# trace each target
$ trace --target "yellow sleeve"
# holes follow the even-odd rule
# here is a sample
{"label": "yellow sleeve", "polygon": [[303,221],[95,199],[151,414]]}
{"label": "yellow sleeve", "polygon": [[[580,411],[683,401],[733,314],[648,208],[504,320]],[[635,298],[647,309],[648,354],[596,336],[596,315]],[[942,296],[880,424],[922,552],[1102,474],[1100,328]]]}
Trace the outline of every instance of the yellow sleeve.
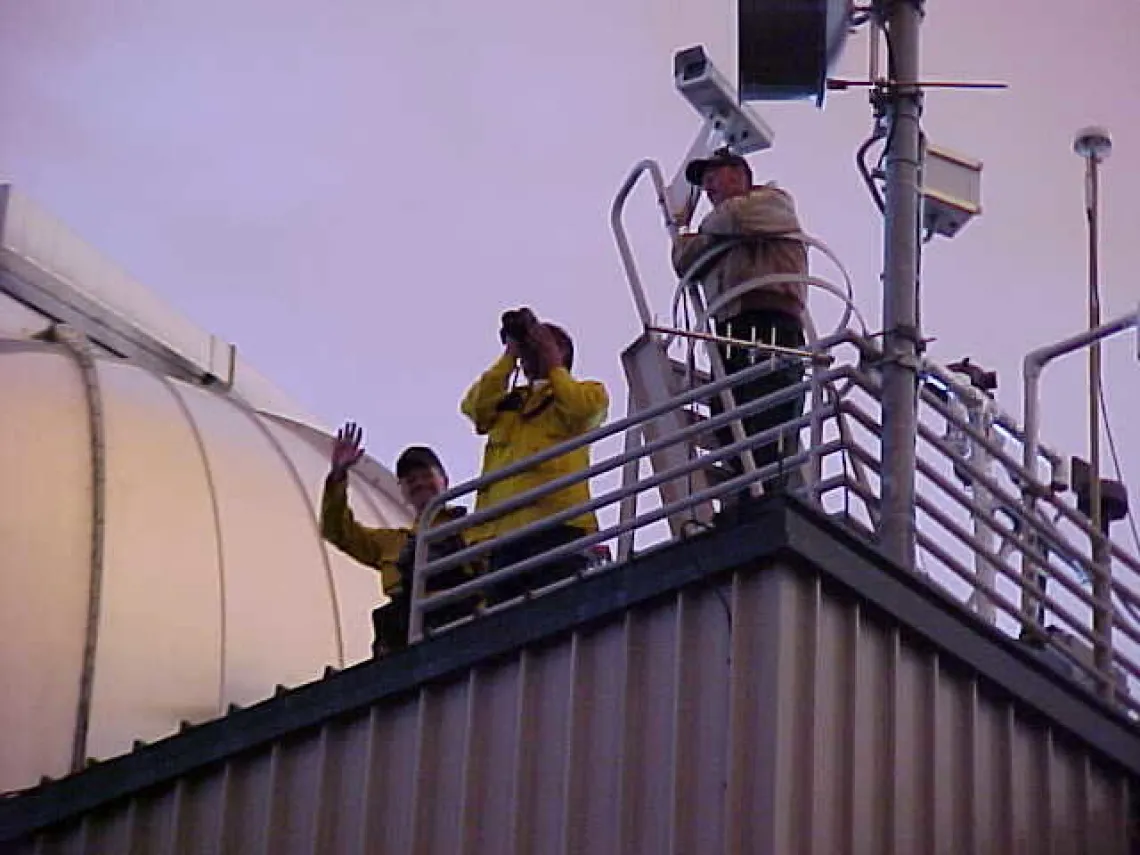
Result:
{"label": "yellow sleeve", "polygon": [[575,380],[565,367],[556,367],[549,372],[550,387],[553,394],[554,405],[574,432],[583,433],[599,426],[605,421],[608,412],[609,398],[605,387],[601,382]]}
{"label": "yellow sleeve", "polygon": [[461,404],[461,412],[473,421],[477,434],[486,434],[491,428],[497,415],[497,406],[505,395],[510,375],[515,366],[515,359],[504,353],[487,371],[483,373],[467,392]]}
{"label": "yellow sleeve", "polygon": [[363,526],[357,522],[349,506],[347,498],[347,478],[335,479],[330,478],[325,481],[322,497],[320,524],[322,537],[359,562],[381,570],[386,562],[391,562],[399,551],[405,536],[400,529],[372,528]]}

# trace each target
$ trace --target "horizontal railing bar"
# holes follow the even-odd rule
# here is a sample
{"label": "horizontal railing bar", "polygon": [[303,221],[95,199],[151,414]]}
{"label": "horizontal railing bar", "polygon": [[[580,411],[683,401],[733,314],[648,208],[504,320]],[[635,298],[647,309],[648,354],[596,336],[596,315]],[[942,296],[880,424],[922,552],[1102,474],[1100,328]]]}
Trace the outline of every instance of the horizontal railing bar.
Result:
{"label": "horizontal railing bar", "polygon": [[[800,393],[810,391],[811,379],[753,400],[720,414],[702,420],[652,442],[615,455],[577,472],[570,473],[514,496],[491,507],[443,524],[425,529],[421,534],[425,543],[445,538],[462,530],[499,517],[526,506],[541,498],[618,468],[628,462],[649,457],[658,451],[681,443],[690,438],[713,431],[733,421],[757,414],[797,397]],[[497,478],[476,479],[467,485],[479,485],[482,480],[499,480],[506,473],[527,471],[542,461],[562,454],[549,455],[544,453],[504,468],[493,473]],[[845,367],[825,372],[826,375],[843,376],[849,369]],[[462,488],[456,488],[443,495],[455,494]],[[752,446],[739,446],[739,452]],[[746,373],[741,372],[733,376],[740,377]],[[582,444],[575,442],[575,448]]]}
{"label": "horizontal railing bar", "polygon": [[[933,541],[926,533],[918,532],[918,541],[949,569],[959,575],[967,585],[979,589],[994,601],[1003,605],[1006,616],[1019,624],[1023,624],[1023,618],[1018,607],[995,589],[977,579],[976,575],[962,567],[961,563]],[[1043,629],[1035,629],[1034,633],[1059,653],[1079,667],[1092,679],[1098,681],[1108,679],[1115,683],[1117,675],[1100,673],[1077,657],[1069,650],[1046,634]],[[1048,596],[1043,597],[1038,593],[1037,598],[1051,607],[1052,612],[1061,616],[1070,628],[1079,629],[1080,622]],[[1140,678],[1140,671],[1117,649],[1114,661],[1136,677]],[[1002,570],[1004,576],[1020,588],[1020,575],[1011,575],[1003,565],[998,564],[998,569]],[[847,488],[867,502],[863,487],[849,481]],[[1125,704],[1140,711],[1140,704],[1127,694]],[[964,603],[959,606],[968,611]]]}
{"label": "horizontal railing bar", "polygon": [[[878,499],[870,483],[855,482],[848,470],[867,471],[881,480],[881,462],[877,458],[882,426],[852,393],[857,388],[881,407],[882,382],[876,370],[862,368],[875,348],[846,329],[812,349],[817,354],[848,341],[858,348],[863,363],[813,371],[806,380],[711,417],[703,417],[672,433],[516,495],[493,506],[437,526],[429,525],[447,502],[663,416],[770,373],[773,365],[766,361],[678,394],[669,400],[600,427],[502,469],[468,481],[435,498],[423,515],[417,546],[412,603],[412,641],[423,637],[423,616],[539,567],[655,523],[814,459],[813,479],[802,491],[822,507],[838,491],[861,500],[873,522]],[[926,528],[916,532],[918,545],[977,596],[984,596],[1011,622],[1038,639],[1085,679],[1116,686],[1121,674],[1140,681],[1140,663],[1121,646],[1140,646],[1140,628],[1118,618],[1105,639],[1077,611],[1124,613],[1089,593],[1081,578],[1102,579],[1127,604],[1140,605],[1140,593],[1127,585],[1140,577],[1140,560],[1095,531],[1087,517],[1065,503],[1055,490],[1042,489],[1041,479],[960,411],[989,405],[984,395],[967,396],[962,387],[928,365],[924,371],[945,388],[946,401],[931,386],[920,384],[919,400],[954,429],[953,439],[970,440],[983,455],[984,468],[941,435],[928,416],[918,421],[916,438],[936,450],[945,463],[923,454],[916,458],[916,471],[953,504],[940,501],[935,492],[916,491],[915,507],[946,535]],[[431,577],[508,544],[711,467],[785,435],[796,435],[811,426],[815,440],[834,418],[839,438],[707,487],[647,512],[446,590],[425,594],[423,587]],[[833,401],[787,422],[700,455],[519,528],[428,562],[427,544],[511,512],[568,487],[611,472],[808,393],[816,404],[820,387]],[[1072,539],[1073,529],[1087,537],[1101,537],[1123,573],[1093,562]],[[1023,611],[1025,597],[1045,608],[1070,641],[1050,635]],[[1003,582],[984,582],[966,560],[986,561]],[[1103,671],[1086,661],[1097,648],[1109,647],[1111,667]],[[592,568],[543,588],[539,593],[561,587],[598,569]],[[1050,508],[1074,528],[1063,531],[1041,511]],[[1016,423],[999,425],[1017,444],[1025,441]],[[832,454],[840,455],[843,473],[822,478],[823,467],[834,470]],[[972,492],[983,489],[992,496],[992,506],[977,504]],[[1021,607],[1002,591],[1010,582],[1023,598]],[[1048,595],[1037,585],[1038,574],[1058,586]],[[1130,692],[1120,692],[1121,703],[1131,709],[1140,709]],[[1064,462],[1056,453],[1041,447],[1038,452],[1051,463]],[[1002,414],[996,407],[989,411],[997,425]],[[846,415],[867,434],[851,430]],[[948,578],[930,580],[943,589]],[[964,510],[974,527],[958,518]],[[952,464],[954,475],[941,470]]]}
{"label": "horizontal railing bar", "polygon": [[[1052,564],[1034,550],[1025,550],[1031,561],[1051,578],[1092,609],[1099,607],[1094,597],[1083,589],[1080,584],[1068,578],[1065,574],[1056,572],[1064,568]],[[918,467],[920,473],[938,485],[964,509],[973,512],[979,509],[970,504],[969,496],[943,474],[937,471],[928,463],[920,461]],[[1004,539],[1011,539],[1016,543],[1024,538],[1011,531],[1003,531],[991,515],[978,514],[972,517],[983,523],[988,529]],[[993,562],[1001,563],[1002,559],[984,549],[981,543],[971,535],[965,540],[970,546]],[[1140,643],[1140,632],[1132,637]],[[1035,588],[1030,585],[1029,590],[1037,596]],[[1015,568],[1011,568],[1011,572],[1018,572]]]}
{"label": "horizontal railing bar", "polygon": [[[764,444],[782,435],[805,427],[810,421],[810,413],[796,419],[748,436],[744,439],[702,455],[638,481],[634,485],[620,487],[593,498],[589,501],[555,513],[498,537],[481,542],[425,565],[415,572],[424,574],[425,581],[435,575],[453,567],[459,566],[508,543],[520,541],[527,536],[613,504],[628,496],[637,494],[674,480],[738,454],[743,450]],[[637,449],[631,454],[645,449]]]}
{"label": "horizontal railing bar", "polygon": [[[981,444],[1009,472],[1016,475],[1025,484],[1039,485],[1036,477],[1027,471],[1020,461],[1016,461],[995,443],[967,422],[960,420],[946,404],[938,399],[934,394],[926,390],[923,397],[941,416]],[[1051,491],[1046,491],[1038,499],[1061,512],[1066,519],[1081,530],[1088,537],[1104,538],[1095,530],[1085,515],[1058,500]],[[1140,561],[1109,541],[1106,544],[1115,556],[1140,576]]]}
{"label": "horizontal railing bar", "polygon": [[[1076,582],[1068,578],[1061,570],[1066,569],[1052,564],[1032,550],[1020,549],[1019,555],[1023,553],[1036,567],[1092,609],[1098,608],[1095,599]],[[978,510],[963,490],[946,476],[933,468],[929,462],[917,457],[917,470],[940,487],[964,509],[971,512]],[[1015,543],[1023,539],[1021,535],[1002,529],[991,515],[980,514],[975,517],[991,531],[1004,539],[1012,539]],[[970,535],[965,542],[998,566],[1005,567],[1001,558],[985,549]],[[858,457],[865,458],[864,462],[877,472],[878,462],[862,448],[856,446],[847,450]],[[1018,580],[1018,585],[1027,589],[1034,598],[1040,600],[1042,595],[1032,586],[1023,586]],[[1125,632],[1131,640],[1140,642],[1140,634],[1128,628]],[[1000,495],[1000,491],[985,486],[992,494]],[[1034,525],[1040,531],[1049,531],[1041,525]],[[849,408],[858,405],[846,404]],[[1012,572],[1020,574],[1014,568]]]}
{"label": "horizontal railing bar", "polygon": [[764,479],[786,468],[803,464],[813,452],[806,450],[788,458],[728,480],[721,484],[701,490],[635,518],[588,535],[539,555],[454,587],[423,597],[417,606],[426,614],[429,606],[439,608],[475,593],[492,584],[504,581],[549,561],[570,555],[631,530],[648,525],[727,493],[739,490],[755,481]]}
{"label": "horizontal railing bar", "polygon": [[[1023,503],[990,475],[979,468],[971,461],[960,458],[949,444],[935,433],[930,427],[919,423],[918,435],[940,451],[944,456],[969,474],[997,498],[1004,500],[1001,504],[1001,509],[1038,534],[1067,548],[1069,560],[1078,564],[1092,576],[1101,572],[1069,544],[1060,539],[1055,526],[1049,525],[1028,512]],[[859,405],[849,401],[842,404],[840,409],[843,414],[848,415],[866,427],[873,423],[873,417],[866,413]],[[1058,568],[1039,559],[1033,552],[1025,550],[1025,554],[1039,566],[1053,573]],[[949,481],[940,483],[946,491],[956,496],[957,485],[949,486]],[[1015,535],[996,528],[997,533],[1003,536],[1013,536],[1020,540],[1025,535]],[[1114,589],[1121,589],[1120,580],[1111,580]],[[974,506],[963,503],[968,509]]]}
{"label": "horizontal railing bar", "polygon": [[[918,533],[918,542],[967,584],[981,591],[992,601],[1003,607],[1001,611],[1014,622],[1022,623],[1017,606],[995,589],[980,580],[925,533]],[[1116,682],[1118,675],[1101,673],[1043,630],[1034,630],[1033,634],[1096,682],[1106,679]],[[1071,629],[1079,629],[1080,625],[1072,616],[1054,607],[1053,613],[1065,618],[1065,626]],[[1140,672],[1121,656],[1116,659],[1125,670],[1139,677]],[[1125,694],[1125,704],[1132,708],[1140,710],[1140,702]],[[962,608],[969,608],[962,603]]]}
{"label": "horizontal railing bar", "polygon": [[[1003,560],[984,546],[973,534],[966,531],[942,509],[938,507],[925,496],[916,496],[916,502],[919,508],[941,525],[943,529],[957,537],[959,541],[968,545],[977,553],[989,560],[996,570],[1000,572],[1013,582],[1019,590],[1028,590],[1037,601],[1053,605],[1053,610],[1064,615],[1074,621],[1078,620],[1065,608],[1060,606],[1059,602],[1052,598],[1023,578],[1016,568],[1007,567]],[[1097,607],[1079,587],[1070,586],[1070,580],[1057,574],[1049,574],[1053,582],[1059,582],[1069,591],[1092,608]],[[1096,643],[1095,635],[1079,627],[1080,632],[1091,642]],[[1131,632],[1128,637],[1134,641],[1140,641],[1140,635]]]}
{"label": "horizontal railing bar", "polygon": [[[987,473],[978,468],[972,461],[962,460],[953,455],[951,447],[929,427],[920,424],[918,431],[920,437],[932,445],[985,486],[990,493],[1004,500],[1001,504],[1001,510],[1018,520],[1047,541],[1051,541],[1055,550],[1057,546],[1063,547],[1069,562],[1078,564],[1091,578],[1103,577],[1105,570],[1080,554],[1079,550],[1060,535],[1057,527],[1031,513],[1024,504],[1012,495]],[[1110,576],[1107,581],[1112,589],[1122,590],[1121,581]],[[1020,534],[1017,539],[1024,539],[1026,535]],[[1136,598],[1129,591],[1126,596]],[[1055,506],[1046,500],[1045,505]],[[1031,554],[1027,547],[1024,554]]]}
{"label": "horizontal railing bar", "polygon": [[[532,469],[538,465],[624,431],[630,427],[640,426],[672,411],[709,397],[716,393],[757,379],[772,371],[771,365],[765,361],[679,394],[668,400],[601,426],[580,436],[565,441],[529,457],[446,490],[429,502],[422,515],[422,526],[434,533],[444,527],[431,527],[430,523],[442,507],[453,500],[477,491],[499,481]],[[806,380],[800,385],[807,387],[812,383],[848,378],[854,370],[850,365],[824,371],[820,377]],[[816,347],[822,351],[833,345],[826,340],[821,340]],[[835,340],[840,341],[846,337],[836,335]],[[702,428],[707,431],[708,425],[703,423]]]}

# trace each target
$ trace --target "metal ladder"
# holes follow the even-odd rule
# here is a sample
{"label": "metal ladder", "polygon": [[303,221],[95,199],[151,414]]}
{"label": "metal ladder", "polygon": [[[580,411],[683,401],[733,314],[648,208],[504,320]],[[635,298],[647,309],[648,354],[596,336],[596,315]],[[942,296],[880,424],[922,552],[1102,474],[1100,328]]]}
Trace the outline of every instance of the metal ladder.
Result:
{"label": "metal ladder", "polygon": [[[622,214],[628,197],[642,176],[649,174],[660,205],[673,232],[666,200],[666,187],[660,167],[653,160],[644,160],[635,166],[616,196],[611,211],[611,224],[626,277],[645,331],[622,352],[621,360],[628,387],[627,412],[632,415],[674,397],[681,392],[726,376],[718,350],[711,345],[705,348],[711,372],[696,368],[693,350],[697,343],[690,344],[686,361],[670,356],[671,337],[651,331],[653,320],[645,290],[623,225]],[[625,449],[630,450],[688,427],[705,416],[690,407],[671,411],[626,432]],[[676,501],[732,476],[730,469],[714,464],[696,471],[685,479],[662,484],[659,489],[663,503]],[[714,435],[699,434],[692,442],[674,444],[649,456],[650,464],[655,472],[665,471],[719,445]],[[673,536],[682,536],[692,525],[705,526],[711,521],[714,509],[710,504],[670,517],[668,521]],[[705,304],[700,282],[685,282],[685,296],[699,316],[705,316]],[[624,523],[636,516],[636,495],[621,502],[618,518]],[[618,560],[627,559],[633,550],[633,531],[618,538]],[[638,462],[633,462],[622,468],[622,485],[629,486],[640,478]],[[735,442],[745,439],[744,427],[738,418],[728,424]],[[737,406],[731,388],[719,392],[721,402],[727,411]],[[740,459],[746,473],[757,469],[752,452],[745,449]],[[763,488],[756,484],[753,489],[759,491]]]}

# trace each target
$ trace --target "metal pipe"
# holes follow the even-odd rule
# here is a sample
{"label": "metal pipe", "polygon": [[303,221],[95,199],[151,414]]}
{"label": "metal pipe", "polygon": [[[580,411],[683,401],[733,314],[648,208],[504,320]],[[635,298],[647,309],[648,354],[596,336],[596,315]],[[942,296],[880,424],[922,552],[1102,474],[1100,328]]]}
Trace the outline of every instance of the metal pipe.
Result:
{"label": "metal pipe", "polygon": [[681,329],[648,325],[644,331],[690,338],[707,342],[724,344],[769,353],[797,357],[830,366],[834,361],[834,357],[825,353],[815,353],[807,350],[785,347],[760,341],[747,340],[696,331],[690,331]]}
{"label": "metal pipe", "polygon": [[1038,454],[1040,382],[1043,369],[1051,362],[1058,358],[1137,326],[1140,312],[1134,311],[1097,327],[1031,351],[1023,358],[1023,421],[1024,431],[1023,454],[1023,467],[1034,476],[1032,485],[1026,485],[1035,491],[1040,491],[1041,487],[1037,480],[1034,463]]}
{"label": "metal pipe", "polygon": [[658,202],[665,214],[667,223],[671,223],[671,215],[666,201],[664,179],[658,164],[653,159],[646,159],[639,162],[633,169],[617,193],[611,208],[611,227],[614,233],[623,267],[630,285],[637,310],[643,325],[652,323],[652,314],[624,227],[622,220],[622,215],[625,203],[641,175],[645,172],[649,173],[657,194]]}
{"label": "metal pipe", "polygon": [[[1055,527],[1045,525],[1034,513],[1019,506],[1016,498],[1010,496],[992,476],[980,470],[972,461],[960,461],[961,467],[976,481],[996,496],[1004,499],[1002,507],[1021,525],[1035,534],[1045,538],[1056,537]],[[856,403],[844,402],[839,406],[839,414],[848,416],[868,430],[873,431],[879,426],[873,417]],[[955,456],[955,451],[929,427],[919,423],[918,435],[950,459]],[[1067,559],[1091,575],[1096,570],[1088,560],[1072,552],[1067,544],[1058,542],[1053,548],[1060,553],[1064,547]],[[1049,565],[1043,556],[1029,555],[1028,562],[1036,567],[1048,569]],[[857,445],[848,445],[852,458],[869,453]],[[1063,511],[1072,510],[1059,503],[1051,502],[1050,506]],[[1123,596],[1127,593],[1121,584],[1115,587]],[[975,433],[972,428],[964,427],[964,432]],[[950,488],[944,487],[952,495],[957,495]],[[923,464],[919,462],[918,470],[923,472]],[[1135,572],[1140,572],[1136,566],[1130,565]],[[1009,470],[1009,466],[1003,460],[1003,465]]]}
{"label": "metal pipe", "polygon": [[[812,452],[809,459],[807,485],[812,492],[808,493],[813,497],[819,495],[814,492],[822,480],[823,460],[823,455],[819,450],[823,443],[823,427],[825,400],[825,386],[817,371],[812,369],[810,379],[811,399],[809,441]],[[840,443],[843,439],[843,433],[839,430]],[[837,409],[839,402],[837,399],[835,405]]]}
{"label": "metal pipe", "polygon": [[[919,532],[916,542],[933,555],[968,584],[973,584],[970,572],[961,563],[929,536]],[[1064,657],[1094,681],[1101,679],[1091,666],[1078,658],[1070,651],[1047,635],[1043,637],[1046,645]],[[1003,612],[1014,617],[1018,607],[994,588],[977,583],[984,593],[1004,607]],[[867,487],[846,480],[844,487],[866,502],[873,497]],[[1088,630],[1083,630],[1073,617],[1052,603],[1055,611],[1068,619],[1067,625],[1078,634],[1089,636]],[[1114,666],[1118,666],[1136,678],[1140,678],[1140,670],[1122,655]],[[1130,708],[1140,710],[1140,702],[1126,696],[1117,700]],[[1004,576],[1016,585],[1020,585],[1020,580],[1004,566],[997,564]],[[924,506],[925,500],[920,500],[919,505]]]}
{"label": "metal pipe", "polygon": [[53,338],[70,351],[78,367],[87,405],[92,475],[91,508],[90,576],[88,582],[88,604],[70,768],[74,772],[83,770],[87,757],[99,642],[105,572],[105,524],[107,481],[105,418],[97,365],[92,346],[83,333],[62,323],[52,329]]}
{"label": "metal pipe", "polygon": [[[1106,559],[1104,545],[1106,526],[1102,526],[1102,481],[1100,471],[1100,396],[1102,377],[1102,356],[1101,345],[1098,340],[1090,345],[1088,366],[1089,470],[1089,517],[1094,533],[1091,538],[1093,562],[1097,569],[1092,581],[1093,592],[1097,602],[1093,609],[1094,645],[1094,661],[1099,671],[1105,671],[1111,661],[1112,627],[1111,585],[1106,578],[1111,572],[1111,565]],[[1095,146],[1083,147],[1079,136],[1076,145],[1078,153],[1084,153],[1086,161],[1086,216],[1088,228],[1088,297],[1089,330],[1097,328],[1102,323],[1099,289],[1099,249],[1098,245],[1099,167],[1102,155]],[[1111,680],[1106,680],[1101,687],[1110,700],[1113,687]]]}
{"label": "metal pipe", "polygon": [[921,1],[878,3],[885,8],[889,50],[893,57],[890,91],[892,113],[887,156],[883,316],[884,337],[882,454],[884,462],[881,538],[886,554],[905,569],[913,570],[915,555],[915,480],[918,353],[920,334],[918,327],[918,277],[920,210],[920,164],[922,93],[919,86]]}
{"label": "metal pipe", "polygon": [[[693,425],[629,452],[624,452],[579,472],[573,473],[507,500],[484,511],[468,515],[430,530],[431,540],[452,534],[518,507],[532,504],[537,497],[530,494],[543,495],[614,469],[626,463],[630,454],[639,459],[647,457],[661,448],[681,441],[697,431],[713,430],[731,419],[739,419],[749,412],[764,409],[787,398],[792,398],[800,391],[800,387],[792,387],[750,402],[717,417],[721,421]],[[811,415],[805,414],[794,419],[744,438],[641,480],[629,488],[621,487],[604,495],[563,510],[496,537],[492,543],[499,546],[517,541],[543,528],[571,520],[583,514],[595,511],[624,497],[628,493],[640,493],[726,459],[750,447],[769,443],[785,432],[802,429],[810,423]],[[428,570],[416,563],[415,574],[426,578],[479,557],[490,550],[492,541],[484,541],[441,558]],[[424,530],[419,539],[425,539],[429,532]]]}
{"label": "metal pipe", "polygon": [[[636,483],[640,475],[641,457],[631,458],[621,466],[621,486],[626,487]],[[619,507],[619,521],[636,518],[638,495],[634,493],[621,500]],[[619,538],[617,545],[617,557],[619,561],[626,561],[633,553],[635,533],[631,531]],[[639,428],[628,428],[624,434],[623,453],[631,453],[643,444],[643,436]],[[627,412],[634,409],[633,396],[631,392],[627,396]]]}
{"label": "metal pipe", "polygon": [[[412,603],[410,642],[420,641],[423,633],[423,615],[431,606],[440,607],[460,600],[483,589],[489,583],[505,581],[545,562],[570,555],[612,538],[634,528],[648,525],[722,495],[748,486],[751,481],[778,473],[781,466],[800,465],[807,461],[810,451],[803,451],[783,461],[768,464],[752,473],[747,472],[721,483],[693,493],[672,503],[666,504],[630,521],[603,529],[524,560],[442,591],[435,592]],[[838,441],[829,444],[831,452],[839,449]]]}
{"label": "metal pipe", "polygon": [[[1023,428],[1014,417],[999,408],[995,401],[944,367],[924,358],[921,362],[921,374],[934,378],[953,392],[969,406],[984,399],[988,401],[994,424],[998,425],[1020,443],[1024,438]],[[1066,465],[1065,455],[1038,440],[1038,453],[1054,467],[1060,468]]]}
{"label": "metal pipe", "polygon": [[[687,276],[690,303],[699,316],[698,326],[706,326],[709,317],[700,282]],[[719,349],[706,346],[705,351],[708,359],[710,375],[713,380],[720,381],[728,376]],[[724,411],[731,411],[737,409],[737,403],[730,387],[725,386],[717,395]],[[740,458],[743,469],[747,472],[755,472],[756,464],[752,448],[742,447]],[[728,428],[733,442],[742,442],[745,438],[744,425],[738,418],[729,423]],[[749,491],[753,496],[763,490],[762,484],[757,481],[750,486]],[[694,362],[691,358],[688,363],[690,367],[696,367]]]}
{"label": "metal pipe", "polygon": [[[420,516],[420,535],[417,539],[417,567],[422,545],[455,533],[461,529],[498,516],[587,477],[602,473],[621,464],[626,458],[620,455],[612,465],[596,464],[584,471],[565,476],[534,488],[490,508],[438,526],[433,526],[434,519],[445,504],[496,482],[529,470],[542,463],[551,460],[706,397],[728,386],[745,383],[770,373],[771,367],[763,362],[744,370],[676,396],[671,399],[551,447],[529,457],[451,488],[432,499]],[[723,425],[733,418],[733,411],[727,411],[698,424],[692,425],[642,448],[643,455]],[[807,385],[802,383],[750,401],[734,410],[737,418],[758,412],[792,397]],[[854,369],[845,366],[824,372],[823,382],[850,377]]]}
{"label": "metal pipe", "polygon": [[[1000,553],[996,553],[981,540],[967,533],[929,500],[919,495],[915,504],[966,545],[990,558],[993,566],[1022,590],[1026,584],[1019,573],[1002,563]],[[920,457],[917,470],[947,494],[960,507],[968,511],[972,510],[971,498],[950,479]],[[1078,583],[1059,575],[1056,579],[1069,594],[1092,610],[1097,606],[1092,595],[1084,591]],[[1043,596],[1042,600],[1053,608],[1054,612],[1066,618],[1080,634],[1093,641],[1093,632],[1078,625],[1074,616],[1055,601]],[[859,458],[875,472],[881,471],[872,455],[862,447],[854,446],[847,449],[852,456]],[[925,426],[920,425],[920,434],[946,455],[950,449],[942,448]],[[1006,535],[992,518],[982,518],[982,522],[991,533]],[[1120,629],[1134,643],[1140,643],[1140,632],[1122,624]],[[1043,570],[1052,569],[1045,557],[1030,555],[1032,562]],[[985,582],[977,582],[975,589],[988,590]]]}
{"label": "metal pipe", "polygon": [[[971,511],[975,539],[985,546],[985,553],[975,549],[975,573],[978,579],[990,585],[994,585],[995,569],[989,555],[993,547],[993,532],[985,525],[995,513],[993,496],[986,486],[972,480],[970,488],[974,506]],[[982,400],[970,405],[968,409],[970,423],[979,433],[992,439],[993,427],[993,412],[990,400],[983,396]],[[968,442],[970,461],[989,476],[993,458],[983,444],[972,438]],[[993,625],[996,619],[993,603],[985,597],[975,593],[968,604],[984,622]]]}

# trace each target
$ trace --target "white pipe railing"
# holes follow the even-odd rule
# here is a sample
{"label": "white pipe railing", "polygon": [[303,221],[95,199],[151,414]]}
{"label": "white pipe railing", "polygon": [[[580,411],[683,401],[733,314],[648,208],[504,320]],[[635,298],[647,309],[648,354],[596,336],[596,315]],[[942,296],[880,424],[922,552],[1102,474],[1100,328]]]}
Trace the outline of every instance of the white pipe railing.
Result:
{"label": "white pipe railing", "polygon": [[[410,641],[424,637],[424,615],[544,564],[620,536],[631,542],[631,533],[676,514],[733,493],[788,467],[801,466],[809,472],[804,496],[826,510],[837,495],[856,497],[865,506],[872,527],[879,496],[867,476],[878,477],[882,462],[877,452],[882,422],[878,414],[881,380],[874,369],[877,351],[866,340],[844,335],[823,343],[828,350],[853,342],[861,354],[860,365],[838,364],[825,370],[816,365],[805,382],[700,421],[650,443],[632,444],[581,472],[565,476],[496,505],[439,526],[430,525],[443,505],[567,452],[637,428],[668,411],[706,400],[735,385],[749,382],[771,369],[766,363],[708,383],[504,469],[453,488],[434,500],[425,514],[417,541],[412,590]],[[1043,457],[1056,469],[1062,455],[1039,444],[1032,424],[1021,430],[979,391],[954,380],[940,366],[924,365],[923,374],[939,379],[944,395],[922,387],[917,440],[923,449],[916,466],[925,489],[916,497],[916,507],[935,528],[919,527],[919,549],[948,575],[931,578],[944,586],[965,583],[969,592],[962,602],[985,602],[990,625],[1019,630],[1023,639],[1050,651],[1111,701],[1122,675],[1140,681],[1140,627],[1115,619],[1110,633],[1099,632],[1090,617],[1106,606],[1084,581],[1099,579],[1125,602],[1140,604],[1140,560],[1114,545],[1108,552],[1120,572],[1107,574],[1086,553],[1084,538],[1091,526],[1083,514],[1064,501],[1055,484],[1039,493],[1037,502],[1057,515],[1056,525],[1021,500],[1024,488],[1035,481],[1031,462]],[[795,456],[695,492],[643,514],[624,515],[617,524],[442,592],[426,594],[426,579],[542,529],[624,501],[786,435],[806,432],[811,441]],[[811,404],[799,418],[708,452],[509,533],[428,563],[428,544],[528,504],[557,490],[639,462],[665,447],[709,436],[714,430],[803,394]],[[1056,626],[1091,648],[1091,664],[1054,631]],[[998,438],[998,428],[1022,444],[1021,455],[1010,454]],[[1056,622],[1048,627],[1017,600],[1041,606]],[[931,425],[930,418],[937,418],[964,441],[956,444]],[[1117,701],[1140,712],[1140,706],[1127,691]],[[1056,583],[1052,594],[1037,582],[1043,578]],[[844,384],[844,396],[833,392],[838,383]]]}
{"label": "white pipe railing", "polygon": [[[1120,332],[1137,326],[1140,312],[1134,312],[1056,343],[1032,351],[1024,358],[1024,414],[1026,437],[1024,448],[1024,466],[1033,470],[1038,440],[1039,423],[1040,381],[1042,372],[1048,363],[1055,359],[1099,342]],[[1105,670],[1112,659],[1112,640],[1114,613],[1111,597],[1112,583],[1111,555],[1105,535],[1090,524],[1089,532],[1096,562],[1093,577],[1093,589],[1097,599],[1093,614],[1093,624],[1097,631],[1094,647],[1094,656],[1101,670]],[[1028,508],[1032,508],[1041,491],[1035,479],[1025,486],[1025,503]],[[1028,590],[1022,590],[1022,612],[1032,611],[1035,600]],[[1102,684],[1105,694],[1110,698],[1114,688],[1112,682],[1106,679]],[[1100,519],[1100,508],[1092,508],[1094,519]],[[1099,472],[1094,472],[1094,478],[1099,479]],[[1092,466],[1099,465],[1095,459]]]}
{"label": "white pipe railing", "polygon": [[[426,583],[433,575],[474,560],[497,548],[619,501],[631,494],[643,492],[772,441],[784,434],[796,432],[811,423],[810,414],[720,448],[625,487],[527,525],[491,540],[471,546],[428,564],[426,560],[430,543],[499,517],[553,493],[618,468],[631,461],[648,457],[659,450],[691,439],[808,393],[811,383],[826,383],[847,377],[853,369],[846,366],[822,372],[815,371],[809,380],[738,406],[642,446],[629,449],[578,472],[552,480],[488,508],[438,526],[431,525],[441,509],[450,501],[466,496],[574,450],[591,445],[607,437],[718,392],[720,388],[749,382],[774,370],[772,364],[762,363],[694,390],[560,444],[520,462],[452,488],[433,499],[421,514],[421,532],[417,538],[411,600],[410,641],[422,637],[424,603],[445,604],[442,593],[426,597]],[[522,563],[478,579],[484,585],[509,578],[533,566],[531,558]],[[741,477],[745,486],[776,473],[776,468],[766,467],[745,472]],[[693,505],[666,504],[663,518]],[[727,492],[728,481],[714,489],[713,499]],[[576,548],[583,548],[607,538],[591,539],[581,541]],[[808,449],[801,462],[807,462],[819,449]],[[557,557],[553,552],[536,557],[547,561]],[[637,526],[648,524],[640,517]],[[794,465],[786,459],[781,466]]]}

